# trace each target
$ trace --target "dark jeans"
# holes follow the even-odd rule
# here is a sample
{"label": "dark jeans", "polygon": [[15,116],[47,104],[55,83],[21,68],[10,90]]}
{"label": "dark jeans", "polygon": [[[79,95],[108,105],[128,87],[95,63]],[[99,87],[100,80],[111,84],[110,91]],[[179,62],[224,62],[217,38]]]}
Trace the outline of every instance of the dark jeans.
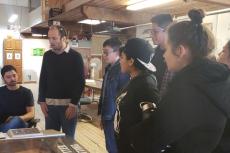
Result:
{"label": "dark jeans", "polygon": [[4,123],[0,125],[0,132],[6,132],[10,129],[11,129],[26,128],[27,126],[27,125],[20,117],[16,116],[14,116],[14,117],[10,119],[7,123]]}
{"label": "dark jeans", "polygon": [[118,153],[117,148],[116,142],[114,129],[114,125],[113,120],[102,120],[103,127],[104,131],[106,144],[106,148],[109,153]]}
{"label": "dark jeans", "polygon": [[74,138],[75,132],[77,121],[77,112],[75,117],[69,120],[66,119],[65,112],[68,106],[60,106],[48,105],[48,117],[45,118],[45,129],[53,129],[59,131],[62,129],[62,130],[66,135],[67,136]]}

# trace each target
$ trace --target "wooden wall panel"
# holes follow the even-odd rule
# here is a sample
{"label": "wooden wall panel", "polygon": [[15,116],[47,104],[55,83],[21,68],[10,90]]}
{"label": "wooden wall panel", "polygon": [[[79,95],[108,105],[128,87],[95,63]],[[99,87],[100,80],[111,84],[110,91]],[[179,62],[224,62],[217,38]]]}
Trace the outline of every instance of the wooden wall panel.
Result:
{"label": "wooden wall panel", "polygon": [[22,83],[22,40],[20,39],[14,39],[8,38],[10,39],[5,39],[4,42],[3,63],[5,65],[12,65],[16,68],[18,76],[18,82],[21,83]]}

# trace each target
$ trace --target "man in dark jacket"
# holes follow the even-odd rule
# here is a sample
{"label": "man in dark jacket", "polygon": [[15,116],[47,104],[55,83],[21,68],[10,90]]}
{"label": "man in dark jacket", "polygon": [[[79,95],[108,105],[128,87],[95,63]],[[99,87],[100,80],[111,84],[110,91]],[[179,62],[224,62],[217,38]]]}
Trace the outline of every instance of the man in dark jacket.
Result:
{"label": "man in dark jacket", "polygon": [[151,32],[152,40],[155,45],[157,45],[157,47],[155,50],[155,54],[152,60],[152,64],[156,67],[156,73],[155,73],[157,80],[158,84],[158,88],[160,92],[160,96],[162,96],[165,92],[169,81],[171,80],[173,73],[169,72],[167,69],[167,67],[163,57],[163,55],[165,51],[165,43],[166,33],[166,29],[172,22],[173,21],[171,15],[167,14],[161,14],[154,16],[151,20],[152,24],[152,28]]}
{"label": "man in dark jacket", "polygon": [[104,61],[108,64],[105,70],[105,74],[103,78],[102,90],[99,102],[98,114],[101,114],[101,121],[104,131],[107,151],[110,153],[117,153],[117,148],[114,133],[114,126],[113,122],[116,109],[116,104],[115,100],[117,94],[121,89],[128,81],[130,77],[126,74],[122,74],[121,71],[119,61],[119,49],[121,45],[121,42],[116,38],[111,38],[106,40],[103,44],[103,57]]}

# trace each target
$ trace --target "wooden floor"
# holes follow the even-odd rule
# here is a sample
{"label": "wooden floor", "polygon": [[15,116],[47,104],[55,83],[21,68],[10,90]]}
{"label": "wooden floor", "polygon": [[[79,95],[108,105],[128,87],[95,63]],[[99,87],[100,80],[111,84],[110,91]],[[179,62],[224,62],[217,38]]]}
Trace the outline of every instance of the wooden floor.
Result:
{"label": "wooden floor", "polygon": [[[105,144],[104,135],[103,131],[99,128],[95,126],[90,123],[80,122],[78,122],[77,125],[75,139],[91,153],[107,153],[106,149],[105,148]],[[35,104],[36,118],[40,118],[41,121],[38,123],[37,127],[41,130],[45,129],[44,128],[44,117],[41,111],[40,106],[36,103],[37,99],[37,90],[38,88],[36,84],[26,84],[23,86],[27,87],[32,90],[35,100]]]}
{"label": "wooden floor", "polygon": [[79,122],[78,121],[77,130],[77,135],[76,140],[88,150],[92,153],[107,153],[107,152],[105,148],[105,144],[104,135],[102,130],[89,123]]}

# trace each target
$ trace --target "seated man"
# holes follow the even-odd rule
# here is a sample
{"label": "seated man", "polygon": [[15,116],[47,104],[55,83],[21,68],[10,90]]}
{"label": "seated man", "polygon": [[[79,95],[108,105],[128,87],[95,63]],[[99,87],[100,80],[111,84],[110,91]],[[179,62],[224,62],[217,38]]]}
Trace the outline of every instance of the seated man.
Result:
{"label": "seated man", "polygon": [[18,78],[18,76],[15,68],[11,65],[6,65],[1,69],[1,73],[4,83],[5,81],[5,86],[0,87],[0,132],[6,132],[10,129],[20,128],[24,128],[28,126],[26,122],[34,118],[35,111],[34,110],[34,102],[33,95],[30,89],[28,89],[17,84]]}

